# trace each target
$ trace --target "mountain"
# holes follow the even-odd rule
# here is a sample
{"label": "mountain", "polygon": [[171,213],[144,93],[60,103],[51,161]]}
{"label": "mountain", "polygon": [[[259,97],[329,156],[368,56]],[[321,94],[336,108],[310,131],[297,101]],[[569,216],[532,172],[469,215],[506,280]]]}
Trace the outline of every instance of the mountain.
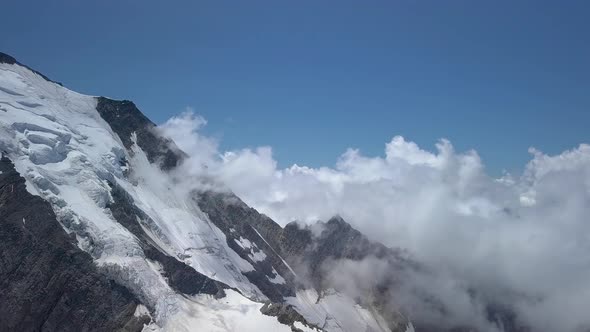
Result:
{"label": "mountain", "polygon": [[[131,102],[76,93],[5,54],[0,53],[0,274],[0,331],[387,331],[398,332],[425,331],[478,331],[470,321],[445,321],[450,311],[432,292],[411,280],[434,280],[437,276],[404,250],[388,247],[370,240],[339,216],[307,226],[295,221],[283,227],[246,204],[216,179],[191,175],[186,169],[189,157]],[[510,308],[490,301],[486,309],[494,331],[527,332]],[[424,304],[438,315],[429,320],[421,311]],[[480,296],[478,290],[471,290],[473,297]]]}
{"label": "mountain", "polygon": [[[312,253],[305,248],[310,245],[307,232],[291,225],[284,228],[248,206],[228,190],[214,190],[202,184],[213,179],[184,178],[180,168],[187,156],[130,102],[79,94],[66,88],[5,54],[0,55],[0,232],[0,331],[195,331],[256,331],[273,329],[279,331],[412,331],[412,324],[401,316],[392,317],[372,303],[355,298],[319,282],[323,278],[316,268],[309,278],[302,268]],[[318,251],[316,257],[337,257],[335,250],[354,257],[346,242],[330,251]],[[336,235],[325,242],[330,246],[339,240]],[[319,266],[317,260],[310,260],[313,266]],[[377,245],[385,253],[387,248]]]}

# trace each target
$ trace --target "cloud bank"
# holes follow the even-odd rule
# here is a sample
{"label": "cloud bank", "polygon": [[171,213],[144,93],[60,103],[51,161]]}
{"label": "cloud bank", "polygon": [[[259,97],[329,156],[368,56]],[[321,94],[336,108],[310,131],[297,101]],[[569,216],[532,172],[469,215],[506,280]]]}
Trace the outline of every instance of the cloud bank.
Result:
{"label": "cloud bank", "polygon": [[[553,157],[531,148],[531,157],[522,174],[495,178],[487,174],[481,159],[475,151],[457,152],[448,140],[442,139],[437,143],[435,152],[427,151],[398,135],[385,145],[384,156],[368,157],[352,148],[341,155],[334,167],[313,168],[296,165],[283,169],[278,168],[270,147],[219,152],[217,142],[198,133],[206,121],[189,111],[167,121],[159,128],[192,157],[183,165],[190,174],[211,176],[224,183],[248,204],[282,224],[295,220],[311,223],[338,214],[372,239],[390,246],[408,249],[417,260],[433,268],[443,278],[437,281],[439,292],[452,305],[456,295],[444,295],[460,285],[465,289],[475,288],[489,299],[512,306],[522,321],[532,326],[534,331],[581,331],[590,327],[590,245],[590,145],[584,144]],[[455,304],[458,312],[466,312],[460,308],[473,306],[472,299],[466,298]],[[415,282],[433,283],[433,280],[419,280]]]}

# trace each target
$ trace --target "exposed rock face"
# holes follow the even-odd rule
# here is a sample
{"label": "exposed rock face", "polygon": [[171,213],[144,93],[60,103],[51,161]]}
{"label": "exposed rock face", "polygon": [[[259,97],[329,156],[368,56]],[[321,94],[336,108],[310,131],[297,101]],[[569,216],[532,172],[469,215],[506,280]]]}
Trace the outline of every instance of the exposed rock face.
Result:
{"label": "exposed rock face", "polygon": [[121,101],[112,100],[105,97],[98,97],[96,109],[104,120],[109,124],[112,129],[119,137],[126,148],[130,149],[134,142],[132,139],[134,133],[137,140],[137,144],[146,154],[150,162],[160,164],[163,170],[168,170],[177,166],[185,156],[184,152],[177,148],[175,144],[171,140],[164,138],[157,134],[156,129],[156,125],[144,115],[140,111],[133,102],[125,100]]}
{"label": "exposed rock face", "polygon": [[8,158],[3,157],[0,161],[0,330],[5,331],[141,331],[143,324],[149,322],[149,317],[135,317],[134,313],[139,302],[128,290],[103,277],[96,268],[91,257],[76,246],[75,239],[70,238],[58,222],[52,209],[48,203],[39,197],[31,195],[25,188],[25,181],[16,171]]}
{"label": "exposed rock face", "polygon": [[271,258],[275,267],[288,275],[290,271],[281,259],[281,257],[294,266],[304,265],[312,273],[306,273],[316,280],[315,285],[319,290],[323,274],[321,270],[322,264],[329,260],[342,259],[360,260],[371,255],[376,257],[390,260],[402,266],[407,266],[413,263],[405,259],[402,252],[371,241],[339,217],[334,217],[325,223],[319,222],[314,227],[320,230],[319,234],[314,234],[310,226],[302,226],[295,222],[289,223],[283,228],[271,219],[249,207],[236,196],[230,193],[204,192],[198,196],[197,200],[202,211],[208,214],[210,219],[228,236],[228,243],[232,239],[243,235],[252,241],[261,241],[260,247],[268,248],[273,254]]}
{"label": "exposed rock face", "polygon": [[[261,215],[254,209],[250,208],[241,201],[237,196],[223,193],[205,192],[195,197],[200,209],[208,215],[210,220],[225,234],[228,246],[255,267],[254,271],[243,273],[247,278],[254,284],[273,302],[281,302],[285,296],[294,296],[294,276],[275,249],[261,232],[259,236],[256,226],[265,221],[271,227],[280,233],[281,227],[270,219]],[[270,281],[278,278],[285,279],[284,283]],[[271,232],[265,231],[266,235],[274,236]]]}

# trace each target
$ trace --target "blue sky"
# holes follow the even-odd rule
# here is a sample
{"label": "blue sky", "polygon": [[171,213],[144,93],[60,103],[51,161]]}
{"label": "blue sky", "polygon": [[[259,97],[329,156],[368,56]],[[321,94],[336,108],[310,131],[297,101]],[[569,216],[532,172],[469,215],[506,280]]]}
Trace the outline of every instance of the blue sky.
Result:
{"label": "blue sky", "polygon": [[205,132],[219,139],[223,150],[270,144],[281,167],[296,163],[314,166],[331,166],[347,147],[357,148],[371,156],[383,154],[384,144],[398,134],[432,151],[437,138],[449,138],[458,150],[476,149],[493,175],[504,169],[518,172],[529,158],[527,149],[531,146],[552,154],[590,141],[590,4],[586,1],[216,1],[23,1],[3,3],[1,50],[79,92],[132,100],[157,124],[191,106],[209,121]]}

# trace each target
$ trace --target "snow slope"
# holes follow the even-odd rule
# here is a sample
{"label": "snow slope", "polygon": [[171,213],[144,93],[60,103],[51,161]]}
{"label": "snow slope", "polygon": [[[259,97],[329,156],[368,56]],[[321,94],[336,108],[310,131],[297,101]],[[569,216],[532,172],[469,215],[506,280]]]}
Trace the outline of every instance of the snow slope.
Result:
{"label": "snow slope", "polygon": [[[65,231],[77,237],[79,247],[90,254],[104,273],[133,292],[147,308],[154,321],[146,330],[189,331],[196,326],[207,331],[258,331],[265,330],[290,331],[289,327],[281,324],[273,317],[265,316],[260,312],[261,302],[267,300],[263,293],[241,273],[255,269],[250,263],[243,259],[227,245],[225,235],[201,212],[191,196],[194,189],[177,183],[149,161],[141,149],[135,144],[129,152],[96,110],[96,98],[76,93],[47,80],[30,70],[16,64],[0,63],[0,147],[13,161],[18,172],[26,179],[27,190],[49,201]],[[117,184],[131,196],[136,204],[151,220],[140,220],[141,226],[158,248],[212,279],[219,281],[238,291],[228,290],[225,298],[217,299],[209,295],[186,296],[174,291],[162,274],[162,267],[156,262],[146,259],[137,237],[116,221],[107,206],[112,200],[109,182]],[[332,331],[386,330],[381,319],[356,305],[353,301],[334,293],[317,304],[301,294],[289,300],[309,320]],[[244,248],[252,248],[251,260],[264,260],[267,256],[261,251],[254,250],[248,238],[239,243]],[[272,268],[276,276],[272,282],[281,284],[286,281]]]}
{"label": "snow slope", "polygon": [[299,291],[296,296],[287,300],[288,303],[292,305],[311,323],[323,329],[330,331],[389,331],[387,324],[379,314],[370,312],[363,308],[348,297],[331,289],[321,296],[314,290],[309,289]]}

